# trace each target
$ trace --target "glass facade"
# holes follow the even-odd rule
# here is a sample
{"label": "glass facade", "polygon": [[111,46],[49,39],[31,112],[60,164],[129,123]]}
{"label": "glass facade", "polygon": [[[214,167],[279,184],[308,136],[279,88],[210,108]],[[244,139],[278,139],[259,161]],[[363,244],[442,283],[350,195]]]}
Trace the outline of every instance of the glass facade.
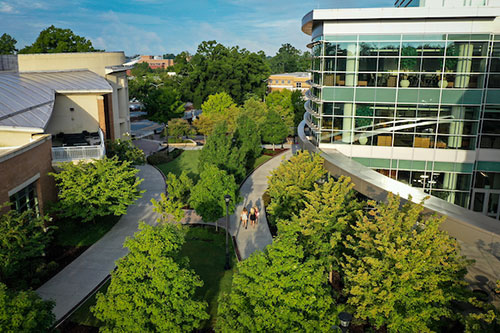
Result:
{"label": "glass facade", "polygon": [[[308,114],[306,119],[314,134],[313,139],[319,146],[334,145],[421,148],[472,151],[479,148],[500,149],[500,38],[490,34],[459,34],[413,35],[395,34],[391,35],[326,35],[316,40],[312,48],[312,89],[308,92],[309,101],[305,104]],[[417,187],[422,187],[426,192],[465,207],[470,206],[472,191],[477,178],[472,164],[466,167],[460,166],[451,170],[439,167],[439,162],[421,161],[425,166],[408,166],[401,160],[388,160],[389,165],[374,165],[376,159],[360,159],[360,162],[388,176]]]}

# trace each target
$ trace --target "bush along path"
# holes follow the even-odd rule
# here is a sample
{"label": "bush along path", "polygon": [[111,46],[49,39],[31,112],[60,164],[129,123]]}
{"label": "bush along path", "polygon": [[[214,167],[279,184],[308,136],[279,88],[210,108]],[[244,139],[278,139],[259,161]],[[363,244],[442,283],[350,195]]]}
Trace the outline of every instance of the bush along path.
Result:
{"label": "bush along path", "polygon": [[[279,166],[283,159],[288,159],[299,148],[293,144],[290,149],[283,153],[276,156],[259,167],[250,175],[247,177],[240,188],[240,196],[244,199],[236,208],[235,213],[229,216],[229,231],[231,235],[235,237],[238,250],[242,260],[247,258],[256,251],[262,250],[268,245],[272,243],[272,236],[269,229],[264,211],[264,205],[262,197],[267,188],[268,177],[272,171]],[[255,228],[252,228],[249,222],[247,230],[241,226],[239,217],[244,207],[248,210],[255,205],[260,211],[259,222]],[[191,224],[204,223],[201,218],[192,210],[188,210],[184,218],[180,223]],[[217,221],[219,227],[225,228],[226,222],[226,216]]]}
{"label": "bush along path", "polygon": [[55,276],[35,291],[45,300],[52,299],[57,303],[53,311],[58,321],[69,312],[106,278],[115,267],[115,261],[127,254],[127,249],[122,246],[127,236],[133,236],[138,229],[139,221],[143,221],[151,225],[155,224],[158,217],[153,211],[151,201],[152,197],[159,201],[160,194],[165,192],[165,184],[162,174],[156,169],[150,165],[138,166],[139,170],[137,176],[144,179],[139,188],[146,191],[134,204],[128,207],[127,212],[111,230],[76,259]]}

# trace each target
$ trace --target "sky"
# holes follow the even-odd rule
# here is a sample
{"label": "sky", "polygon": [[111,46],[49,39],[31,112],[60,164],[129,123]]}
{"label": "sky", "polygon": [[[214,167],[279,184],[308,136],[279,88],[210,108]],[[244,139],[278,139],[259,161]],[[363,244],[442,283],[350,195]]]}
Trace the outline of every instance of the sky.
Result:
{"label": "sky", "polygon": [[33,43],[41,31],[51,25],[61,28],[70,29],[77,34],[91,40],[94,47],[108,51],[124,51],[127,56],[138,54],[158,55],[188,51],[194,55],[199,44],[206,40],[214,40],[227,46],[239,46],[255,52],[261,50],[273,57],[282,44],[290,43],[303,51],[310,38],[301,31],[301,21],[303,16],[314,8],[392,7],[395,0],[210,0],[195,1],[191,0],[130,0],[126,1],[108,0],[0,0],[0,35],[7,33],[16,39],[18,49]]}

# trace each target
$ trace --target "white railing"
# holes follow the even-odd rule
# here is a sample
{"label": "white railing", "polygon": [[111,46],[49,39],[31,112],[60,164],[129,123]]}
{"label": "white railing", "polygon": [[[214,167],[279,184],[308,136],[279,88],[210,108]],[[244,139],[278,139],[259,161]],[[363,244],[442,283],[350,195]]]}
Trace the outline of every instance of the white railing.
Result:
{"label": "white railing", "polygon": [[101,159],[105,156],[105,150],[104,139],[102,131],[99,128],[99,134],[101,141],[100,145],[92,146],[80,146],[58,147],[52,147],[52,162],[63,162],[84,160]]}

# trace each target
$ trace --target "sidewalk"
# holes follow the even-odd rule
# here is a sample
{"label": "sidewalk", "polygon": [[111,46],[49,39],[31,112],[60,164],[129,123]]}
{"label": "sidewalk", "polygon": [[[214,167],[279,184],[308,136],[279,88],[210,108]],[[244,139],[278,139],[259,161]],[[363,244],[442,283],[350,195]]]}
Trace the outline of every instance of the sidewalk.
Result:
{"label": "sidewalk", "polygon": [[151,197],[159,200],[160,196],[165,190],[165,183],[160,172],[150,165],[138,166],[140,170],[138,176],[144,179],[139,188],[147,190],[134,204],[128,207],[127,214],[122,216],[119,221],[108,233],[55,276],[35,291],[44,299],[57,301],[53,311],[58,321],[94,289],[115,267],[115,261],[127,254],[127,249],[123,247],[126,236],[132,236],[137,230],[140,220],[152,225],[156,222],[157,215],[152,210]]}
{"label": "sidewalk", "polygon": [[[291,157],[297,146],[293,146],[291,149],[275,157],[262,165],[247,178],[240,189],[240,194],[243,199],[242,203],[237,206],[234,214],[230,215],[229,220],[230,221],[229,230],[230,234],[235,237],[239,252],[243,261],[256,251],[262,250],[268,245],[272,243],[272,238],[264,211],[264,205],[262,201],[262,196],[267,188],[268,177],[273,169],[278,167],[283,158],[287,159]],[[242,228],[239,219],[243,207],[247,207],[249,211],[255,204],[261,213],[259,217],[259,222],[255,229],[248,224],[248,229]],[[189,209],[181,223],[204,223],[198,215],[193,211]],[[224,217],[218,221],[218,227],[225,228],[226,218]]]}

